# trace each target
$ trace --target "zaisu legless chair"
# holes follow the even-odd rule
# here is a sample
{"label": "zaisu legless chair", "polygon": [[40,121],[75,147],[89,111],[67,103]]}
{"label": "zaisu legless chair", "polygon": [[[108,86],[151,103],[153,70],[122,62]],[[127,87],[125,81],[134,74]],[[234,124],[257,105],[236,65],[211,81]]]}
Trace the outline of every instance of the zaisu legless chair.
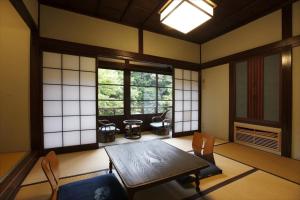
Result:
{"label": "zaisu legless chair", "polygon": [[54,151],[50,151],[42,160],[41,164],[44,172],[51,186],[52,190],[51,200],[126,200],[127,198],[126,194],[121,185],[113,174],[108,174],[95,177],[63,185],[60,186],[59,181],[59,162]]}

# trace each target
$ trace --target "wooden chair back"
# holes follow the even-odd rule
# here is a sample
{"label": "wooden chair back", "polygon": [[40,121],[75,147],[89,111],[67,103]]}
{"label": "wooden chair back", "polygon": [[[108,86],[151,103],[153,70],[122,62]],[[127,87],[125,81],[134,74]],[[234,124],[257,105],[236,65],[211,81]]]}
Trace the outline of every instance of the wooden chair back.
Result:
{"label": "wooden chair back", "polygon": [[192,146],[195,154],[201,156],[212,155],[213,153],[214,143],[215,139],[213,136],[203,133],[195,132],[193,136]]}
{"label": "wooden chair back", "polygon": [[59,164],[58,160],[54,151],[50,151],[42,160],[41,165],[44,172],[50,184],[52,191],[52,195],[51,199],[54,200],[58,199],[57,198],[57,194],[59,186],[59,172],[58,170]]}

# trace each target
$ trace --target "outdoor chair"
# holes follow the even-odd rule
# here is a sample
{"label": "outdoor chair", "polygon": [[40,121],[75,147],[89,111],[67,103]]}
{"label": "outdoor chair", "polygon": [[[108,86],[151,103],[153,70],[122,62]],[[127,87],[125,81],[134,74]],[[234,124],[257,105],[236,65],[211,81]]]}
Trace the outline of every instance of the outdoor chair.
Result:
{"label": "outdoor chair", "polygon": [[115,135],[120,132],[120,128],[119,130],[114,123],[112,123],[108,120],[98,120],[99,128],[99,132],[98,130],[99,136],[99,142],[103,143],[112,142],[115,140]]}
{"label": "outdoor chair", "polygon": [[166,110],[165,112],[158,116],[156,116],[152,117],[152,123],[151,121],[150,125],[153,129],[154,133],[159,134],[163,134],[168,135],[170,131],[171,127],[171,114],[170,110]]}

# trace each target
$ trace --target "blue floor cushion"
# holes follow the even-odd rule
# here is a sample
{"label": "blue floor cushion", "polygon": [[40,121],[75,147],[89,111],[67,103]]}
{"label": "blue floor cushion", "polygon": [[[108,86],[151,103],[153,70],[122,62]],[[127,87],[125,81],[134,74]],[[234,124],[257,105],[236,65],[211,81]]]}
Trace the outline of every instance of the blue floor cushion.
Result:
{"label": "blue floor cushion", "polygon": [[61,200],[124,200],[128,198],[123,188],[120,184],[116,177],[112,174],[103,175],[96,177],[92,178],[75,182],[60,186],[58,194],[58,199]]}

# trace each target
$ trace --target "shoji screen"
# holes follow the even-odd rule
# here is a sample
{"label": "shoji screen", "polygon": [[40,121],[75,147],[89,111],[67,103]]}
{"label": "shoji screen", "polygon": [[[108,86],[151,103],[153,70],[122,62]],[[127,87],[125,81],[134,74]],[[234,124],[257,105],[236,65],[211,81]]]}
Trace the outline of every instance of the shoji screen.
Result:
{"label": "shoji screen", "polygon": [[77,56],[47,52],[43,52],[43,107],[44,147],[45,149],[70,146],[96,143],[96,71],[96,62],[95,58]]}
{"label": "shoji screen", "polygon": [[194,71],[179,69],[176,68],[174,71],[175,98],[174,105],[175,110],[174,127],[174,132],[176,133],[193,131],[198,130],[199,103],[198,99],[199,95],[198,71]]}

